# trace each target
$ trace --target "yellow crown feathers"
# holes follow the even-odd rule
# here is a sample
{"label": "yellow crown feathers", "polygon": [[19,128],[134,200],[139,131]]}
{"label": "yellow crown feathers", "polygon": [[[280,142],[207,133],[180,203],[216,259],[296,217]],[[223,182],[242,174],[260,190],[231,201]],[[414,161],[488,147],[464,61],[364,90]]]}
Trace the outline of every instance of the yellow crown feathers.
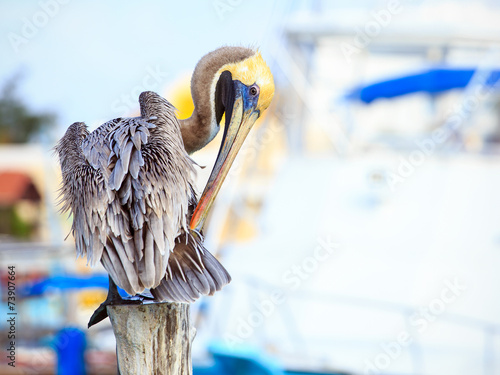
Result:
{"label": "yellow crown feathers", "polygon": [[222,71],[227,70],[231,72],[233,80],[238,80],[248,86],[256,84],[260,87],[260,93],[256,109],[262,112],[264,110],[268,107],[274,95],[275,88],[273,76],[269,68],[259,52],[257,52],[252,56],[239,62],[225,65],[219,71],[218,77]]}

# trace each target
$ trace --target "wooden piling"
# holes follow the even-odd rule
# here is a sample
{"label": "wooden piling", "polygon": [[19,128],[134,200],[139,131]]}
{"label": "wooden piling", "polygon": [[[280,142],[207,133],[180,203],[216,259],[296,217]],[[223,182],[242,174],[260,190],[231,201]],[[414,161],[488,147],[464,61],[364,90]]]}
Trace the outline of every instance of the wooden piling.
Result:
{"label": "wooden piling", "polygon": [[118,367],[120,375],[192,375],[191,350],[191,343],[194,336],[194,328],[190,327],[189,304],[169,302],[165,303],[154,303],[139,305],[119,305],[106,307],[111,321],[117,345],[117,355]]}

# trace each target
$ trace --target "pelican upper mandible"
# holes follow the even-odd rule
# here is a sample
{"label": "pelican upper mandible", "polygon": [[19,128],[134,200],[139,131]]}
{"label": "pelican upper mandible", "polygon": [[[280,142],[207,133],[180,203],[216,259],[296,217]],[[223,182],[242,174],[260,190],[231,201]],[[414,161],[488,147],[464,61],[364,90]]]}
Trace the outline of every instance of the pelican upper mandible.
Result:
{"label": "pelican upper mandible", "polygon": [[[174,108],[167,100],[152,92],[143,92],[139,98],[141,116],[133,118],[119,118],[109,121],[90,133],[84,123],[78,122],[71,125],[55,148],[60,160],[62,175],[61,199],[63,211],[69,211],[73,216],[72,233],[75,239],[77,254],[86,257],[91,265],[101,262],[111,278],[107,300],[96,310],[89,322],[89,327],[107,316],[106,305],[138,302],[120,298],[116,288],[116,284],[131,295],[139,294],[149,288],[156,301],[192,302],[202,295],[211,295],[230,282],[231,278],[223,266],[203,247],[203,238],[200,233],[217,194],[241,146],[254,123],[269,105],[274,94],[274,80],[269,68],[258,51],[241,47],[222,47],[204,56],[198,63],[192,76],[191,89],[195,109],[191,117],[185,120],[177,120]],[[215,164],[203,193],[197,202],[194,187],[196,174],[190,154],[202,148],[212,140],[220,130],[223,114],[225,118],[223,138]]]}

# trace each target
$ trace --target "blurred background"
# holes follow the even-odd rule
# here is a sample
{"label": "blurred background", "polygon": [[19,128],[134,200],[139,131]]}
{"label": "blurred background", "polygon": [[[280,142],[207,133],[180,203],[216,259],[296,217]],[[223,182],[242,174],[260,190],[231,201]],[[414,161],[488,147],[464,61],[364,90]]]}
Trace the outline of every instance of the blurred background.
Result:
{"label": "blurred background", "polygon": [[[40,0],[17,2],[0,1],[0,206],[1,374],[116,374],[115,344],[109,320],[87,330],[86,324],[92,312],[107,296],[107,275],[102,267],[88,268],[84,259],[75,259],[74,241],[69,234],[72,219],[58,214],[57,195],[61,175],[52,148],[71,123],[84,120],[92,130],[111,118],[136,115],[140,91],[154,90],[177,106],[181,118],[189,117],[192,107],[188,80],[200,56],[224,44],[258,47],[274,74],[277,92],[270,108],[252,130],[221,191],[207,226],[206,247],[218,256],[232,275],[233,282],[215,296],[194,303],[191,316],[198,332],[193,345],[194,374],[500,374],[500,90],[500,3],[494,0],[435,1],[399,0],[377,1],[269,1],[223,0],[162,2]],[[8,367],[7,266],[16,267],[16,368]],[[219,137],[193,157],[200,165],[198,191],[202,191],[218,151]]]}

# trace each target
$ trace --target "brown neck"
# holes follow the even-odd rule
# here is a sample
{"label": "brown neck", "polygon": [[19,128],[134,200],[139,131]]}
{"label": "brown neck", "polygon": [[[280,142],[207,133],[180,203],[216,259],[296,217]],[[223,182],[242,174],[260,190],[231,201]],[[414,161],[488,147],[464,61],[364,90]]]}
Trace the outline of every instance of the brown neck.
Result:
{"label": "brown neck", "polygon": [[182,138],[184,143],[184,147],[188,154],[191,154],[201,149],[209,142],[210,142],[217,133],[217,130],[211,137],[211,131],[212,127],[211,123],[211,119],[201,115],[195,109],[191,117],[180,121]]}
{"label": "brown neck", "polygon": [[213,110],[213,98],[210,97],[210,90],[214,88],[213,83],[217,73],[221,67],[227,64],[243,60],[251,56],[255,53],[253,50],[242,47],[222,47],[205,55],[198,63],[193,74],[191,84],[191,92],[195,108],[191,117],[185,120],[180,121],[181,127],[181,131],[186,151],[190,154],[202,148],[212,140],[219,131],[219,125],[215,123],[215,116],[212,114]]}

